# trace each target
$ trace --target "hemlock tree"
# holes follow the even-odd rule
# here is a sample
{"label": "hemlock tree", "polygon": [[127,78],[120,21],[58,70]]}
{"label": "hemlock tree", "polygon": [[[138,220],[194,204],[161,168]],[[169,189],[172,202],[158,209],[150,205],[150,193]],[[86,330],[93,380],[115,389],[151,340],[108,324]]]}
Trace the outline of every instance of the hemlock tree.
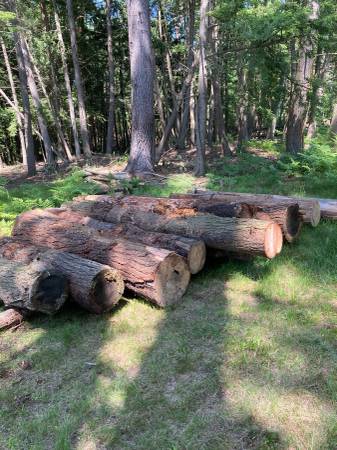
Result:
{"label": "hemlock tree", "polygon": [[153,101],[154,79],[154,58],[150,33],[150,28],[149,5],[148,0],[127,0],[128,23],[129,45],[131,77],[132,101],[132,119],[131,146],[129,160],[126,168],[127,172],[134,174],[150,173],[153,172],[154,151],[154,116]]}

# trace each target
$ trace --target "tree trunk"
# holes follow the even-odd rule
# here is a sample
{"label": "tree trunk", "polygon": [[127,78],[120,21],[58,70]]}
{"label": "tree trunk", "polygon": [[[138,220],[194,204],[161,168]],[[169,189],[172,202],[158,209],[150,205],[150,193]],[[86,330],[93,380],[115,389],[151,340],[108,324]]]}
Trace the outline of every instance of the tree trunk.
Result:
{"label": "tree trunk", "polygon": [[13,308],[25,311],[32,311],[52,314],[58,311],[62,307],[68,296],[68,286],[65,277],[51,269],[43,263],[36,261],[28,265],[21,263],[0,258],[0,265],[1,269],[0,276],[0,298],[7,308]]}
{"label": "tree trunk", "polygon": [[238,69],[238,103],[237,107],[238,129],[238,141],[237,148],[241,150],[245,150],[247,141],[249,140],[248,123],[248,99],[247,76],[247,70],[244,66],[243,56],[241,54]]}
{"label": "tree trunk", "polygon": [[87,226],[97,231],[101,237],[118,237],[143,244],[172,251],[182,256],[186,259],[188,265],[191,273],[195,274],[202,270],[206,257],[206,249],[203,240],[185,238],[180,236],[155,232],[145,232],[141,229],[133,224],[115,224],[104,222],[85,216],[85,209],[81,215],[81,210],[77,211],[74,206],[70,211],[63,208],[48,209],[44,212],[54,214],[61,219],[70,223],[75,223]]}
{"label": "tree trunk", "polygon": [[66,205],[78,211],[86,207],[86,214],[96,219],[114,223],[132,223],[145,230],[174,234],[190,238],[202,239],[208,247],[225,250],[232,253],[260,255],[273,259],[282,249],[282,232],[278,224],[252,219],[242,219],[218,217],[211,214],[200,213],[188,216],[173,216],[167,217],[154,212],[148,212],[140,207],[141,199],[137,204],[128,204],[118,200],[110,202],[92,201],[75,202],[73,207],[71,204]]}
{"label": "tree trunk", "polygon": [[219,192],[196,190],[195,194],[174,194],[174,197],[181,198],[203,198],[205,202],[206,200],[233,202],[242,202],[263,207],[265,204],[271,206],[275,203],[275,206],[279,204],[288,204],[290,205],[298,203],[299,207],[299,211],[302,216],[304,222],[311,224],[314,228],[318,225],[321,215],[319,202],[315,199],[307,199],[295,197],[289,197],[277,195],[261,194],[253,194],[229,192]]}
{"label": "tree trunk", "polygon": [[10,238],[3,238],[0,242],[0,256],[12,260],[28,264],[34,261],[39,261],[54,270],[61,274],[68,280],[69,286],[69,293],[74,301],[88,311],[99,314],[109,311],[119,302],[124,290],[124,284],[121,275],[115,270],[108,266],[73,255],[69,253],[50,250],[45,248],[28,245],[23,242]]}
{"label": "tree trunk", "polygon": [[24,316],[18,311],[14,309],[10,308],[2,312],[0,312],[0,331],[11,328],[19,326],[23,321],[24,320]]}
{"label": "tree trunk", "polygon": [[108,87],[109,96],[108,103],[108,122],[106,141],[106,154],[112,154],[113,149],[115,148],[114,127],[115,98],[114,87],[114,70],[113,51],[112,28],[111,17],[112,11],[111,0],[106,0],[106,14],[107,36],[108,67],[109,76]]}
{"label": "tree trunk", "polygon": [[135,294],[143,297],[160,306],[166,306],[180,301],[188,286],[190,275],[187,265],[183,258],[173,252],[144,245],[119,238],[110,238],[100,237],[88,227],[75,225],[49,216],[45,218],[45,211],[34,210],[20,215],[16,220],[12,235],[23,241],[45,246],[55,249],[69,252],[110,266],[120,271],[125,282],[126,288]]}
{"label": "tree trunk", "polygon": [[332,119],[331,118],[330,130],[333,135],[337,135],[337,103],[336,103],[333,108]]}
{"label": "tree trunk", "polygon": [[55,163],[54,159],[53,148],[43,111],[41,102],[36,83],[34,77],[32,65],[29,55],[27,46],[25,40],[22,35],[20,38],[20,43],[25,66],[26,70],[29,89],[31,93],[33,102],[36,110],[39,126],[43,140],[43,144],[46,152],[47,164],[48,166],[53,167]]}
{"label": "tree trunk", "polygon": [[207,101],[207,79],[206,56],[208,18],[209,0],[201,0],[200,11],[199,42],[199,70],[198,89],[197,110],[196,143],[197,153],[195,171],[196,176],[204,176],[206,165],[205,161],[206,143],[206,123]]}
{"label": "tree trunk", "polygon": [[16,31],[13,33],[15,44],[15,48],[18,65],[19,78],[20,82],[20,88],[23,107],[23,122],[25,139],[26,153],[26,158],[23,158],[23,163],[27,168],[27,172],[28,176],[34,176],[36,173],[36,163],[34,145],[34,141],[32,131],[32,121],[29,97],[28,90],[27,76],[26,69],[21,47],[19,35]]}
{"label": "tree trunk", "polygon": [[21,150],[22,159],[24,165],[27,165],[27,159],[26,146],[24,134],[24,130],[22,120],[20,113],[20,109],[15,87],[13,75],[8,56],[7,51],[4,40],[0,36],[0,42],[4,59],[5,64],[11,89],[13,101],[16,109],[15,111],[19,137]]}
{"label": "tree trunk", "polygon": [[72,57],[74,69],[76,87],[77,93],[79,112],[80,128],[80,132],[82,140],[83,152],[86,157],[91,157],[90,141],[88,128],[87,121],[87,117],[85,105],[85,100],[84,91],[79,61],[76,35],[74,18],[73,13],[73,9],[72,0],[66,0],[67,11],[70,34]]}
{"label": "tree trunk", "polygon": [[[313,68],[314,57],[313,53],[314,49],[314,42],[312,33],[311,33],[298,41],[298,49],[293,52],[293,58],[297,58],[293,61],[294,67],[294,78],[292,81],[292,90],[290,96],[286,133],[286,151],[293,154],[303,151],[304,147],[304,131],[308,109],[308,95]],[[310,17],[311,21],[317,19],[318,15],[318,3],[314,0],[309,0],[305,3],[311,8],[312,13]]]}
{"label": "tree trunk", "polygon": [[144,174],[153,172],[154,150],[154,122],[153,99],[154,77],[154,58],[150,33],[150,27],[149,4],[147,0],[128,0],[127,4],[128,16],[129,49],[130,53],[131,78],[132,100],[132,127],[131,146],[129,159],[126,170],[132,174]]}
{"label": "tree trunk", "polygon": [[66,52],[65,45],[63,39],[62,31],[59,17],[55,0],[53,0],[54,15],[57,35],[59,44],[61,58],[62,62],[62,66],[66,89],[67,95],[67,99],[71,124],[76,156],[78,159],[81,155],[81,153],[77,128],[76,121],[76,117],[74,104],[72,96],[72,92],[69,74],[67,62],[66,57]]}

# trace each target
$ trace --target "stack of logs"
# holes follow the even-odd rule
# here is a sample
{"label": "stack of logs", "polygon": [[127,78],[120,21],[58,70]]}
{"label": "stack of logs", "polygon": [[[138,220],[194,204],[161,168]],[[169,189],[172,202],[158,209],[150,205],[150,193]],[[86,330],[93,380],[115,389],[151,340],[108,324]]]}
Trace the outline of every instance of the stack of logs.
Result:
{"label": "stack of logs", "polygon": [[25,316],[38,312],[50,314],[57,312],[68,298],[90,312],[98,314],[109,311],[117,304],[124,292],[141,297],[161,307],[178,303],[187,289],[191,275],[200,272],[205,264],[206,252],[211,255],[239,258],[262,256],[272,259],[282,251],[283,239],[290,243],[298,237],[303,221],[316,227],[320,219],[320,206],[317,200],[298,199],[276,196],[198,191],[192,194],[174,195],[168,198],[96,195],[78,197],[59,208],[27,211],[16,218],[12,236],[0,239],[0,297],[7,310],[0,314],[0,329],[20,324]]}

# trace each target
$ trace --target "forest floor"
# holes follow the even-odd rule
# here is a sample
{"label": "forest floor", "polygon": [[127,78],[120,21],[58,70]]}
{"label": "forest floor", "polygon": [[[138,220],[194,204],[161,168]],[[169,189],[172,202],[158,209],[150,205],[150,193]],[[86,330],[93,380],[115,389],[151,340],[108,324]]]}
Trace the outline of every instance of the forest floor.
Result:
{"label": "forest floor", "polygon": [[[14,331],[3,332],[0,337],[0,449],[59,450],[129,449],[136,450],[201,450],[268,449],[335,450],[337,445],[337,224],[323,220],[317,228],[304,227],[298,242],[286,246],[280,256],[270,261],[259,257],[250,262],[226,261],[208,265],[202,273],[194,276],[183,302],[174,308],[160,310],[145,302],[127,298],[113,313],[97,316],[69,307],[54,317],[37,317]],[[195,179],[181,157],[173,155],[161,168],[162,178],[155,182],[125,181],[123,186],[128,192],[156,195],[187,191],[200,183],[207,188],[259,193],[292,194],[337,198],[337,173],[334,165],[320,169],[322,162],[308,159],[301,162],[285,159],[275,144],[258,142],[251,145],[249,151],[234,158],[214,159],[205,178]],[[0,192],[0,233],[9,234],[15,216],[27,208],[56,206],[78,194],[95,191],[95,187],[85,181],[78,170],[56,178],[20,185],[16,182],[9,190]]]}

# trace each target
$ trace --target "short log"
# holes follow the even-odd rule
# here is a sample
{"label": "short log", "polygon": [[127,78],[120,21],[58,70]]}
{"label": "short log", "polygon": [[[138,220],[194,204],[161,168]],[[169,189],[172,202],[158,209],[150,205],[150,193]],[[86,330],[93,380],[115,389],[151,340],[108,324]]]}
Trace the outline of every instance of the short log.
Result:
{"label": "short log", "polygon": [[24,318],[23,314],[18,311],[14,309],[11,308],[0,312],[0,331],[15,327],[19,325],[23,322]]}

